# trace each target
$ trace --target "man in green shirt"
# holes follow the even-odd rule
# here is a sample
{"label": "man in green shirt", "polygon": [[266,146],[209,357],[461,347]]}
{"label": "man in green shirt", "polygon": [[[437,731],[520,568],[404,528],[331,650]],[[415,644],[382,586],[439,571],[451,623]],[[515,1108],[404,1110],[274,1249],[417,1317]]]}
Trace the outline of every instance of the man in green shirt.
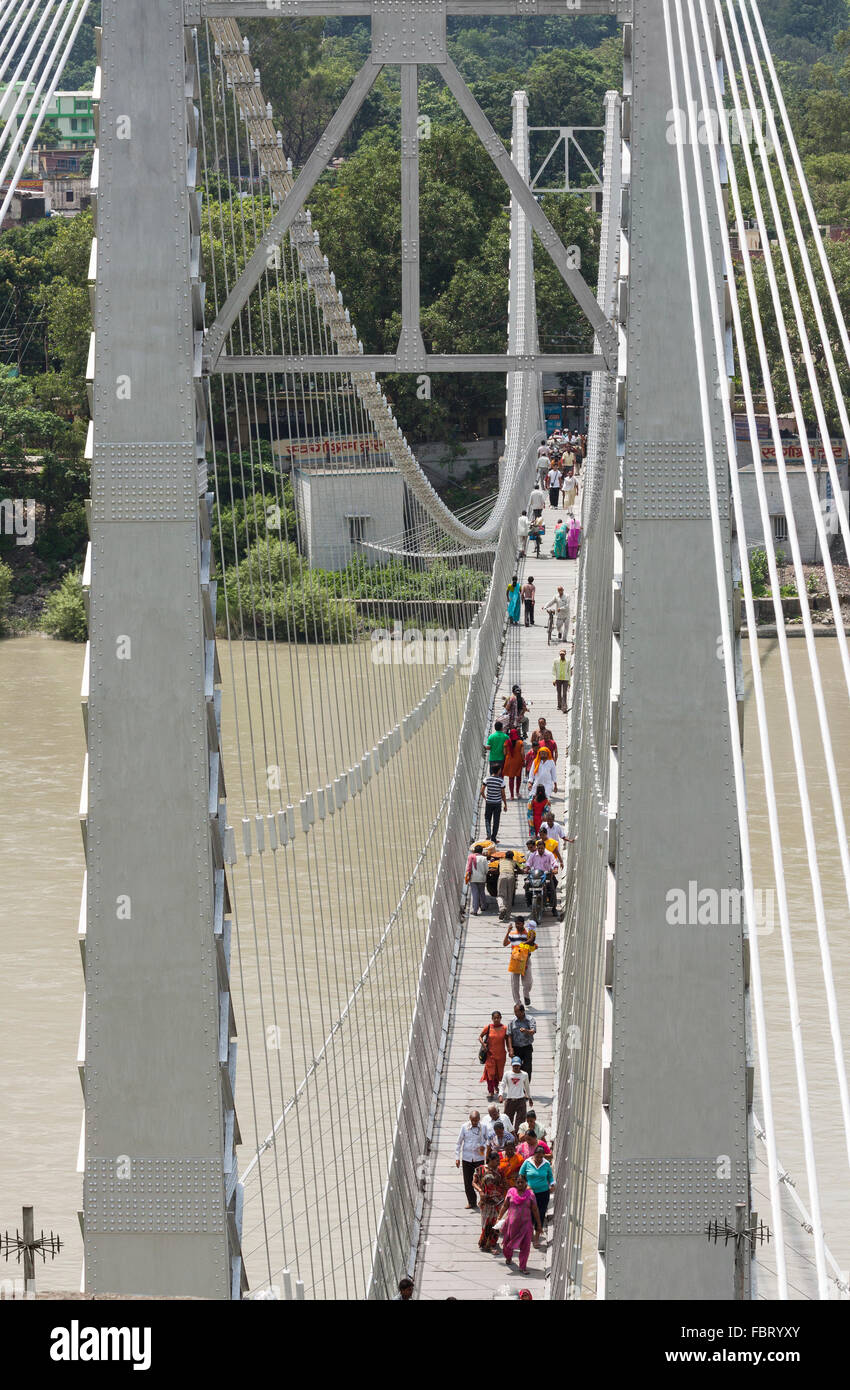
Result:
{"label": "man in green shirt", "polygon": [[494,731],[487,739],[487,747],[489,758],[489,770],[491,775],[496,774],[500,775],[504,764],[505,756],[505,746],[508,740],[508,734],[504,732],[502,722],[496,721]]}

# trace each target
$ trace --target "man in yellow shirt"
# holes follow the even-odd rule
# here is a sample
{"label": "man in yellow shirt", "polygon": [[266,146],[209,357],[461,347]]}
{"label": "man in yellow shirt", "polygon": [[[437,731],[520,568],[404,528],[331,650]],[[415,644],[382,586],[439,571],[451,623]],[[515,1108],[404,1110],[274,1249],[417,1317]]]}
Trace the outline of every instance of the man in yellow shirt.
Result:
{"label": "man in yellow shirt", "polygon": [[568,662],[566,649],[562,647],[558,657],[553,664],[553,684],[556,689],[558,709],[566,714],[570,678],[571,674],[571,662]]}

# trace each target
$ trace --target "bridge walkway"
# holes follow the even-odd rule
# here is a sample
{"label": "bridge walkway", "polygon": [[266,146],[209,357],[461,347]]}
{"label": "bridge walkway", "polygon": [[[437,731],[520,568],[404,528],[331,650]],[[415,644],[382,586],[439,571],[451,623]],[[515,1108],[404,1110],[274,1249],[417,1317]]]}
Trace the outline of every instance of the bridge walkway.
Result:
{"label": "bridge walkway", "polygon": [[[428,1171],[426,1200],[416,1271],[416,1299],[490,1300],[506,1289],[530,1288],[534,1298],[546,1297],[546,1234],[538,1251],[533,1246],[525,1274],[520,1275],[516,1263],[508,1270],[502,1255],[479,1252],[480,1215],[467,1209],[461,1171],[455,1167],[455,1148],[459,1129],[473,1106],[486,1118],[488,1102],[478,1055],[478,1034],[498,1007],[506,1023],[512,1016],[507,950],[501,944],[507,927],[499,922],[496,900],[488,898],[489,913],[465,921],[450,1023],[449,1046]],[[577,561],[557,560],[550,556],[555,525],[566,513],[555,513],[547,505],[544,515],[546,531],[539,558],[527,557],[519,571],[521,580],[534,575],[537,591],[536,625],[509,628],[496,697],[494,719],[515,682],[529,704],[530,734],[543,714],[558,744],[558,790],[554,804],[561,822],[566,787],[567,719],[557,708],[551,673],[558,645],[547,646],[545,606],[561,583],[571,599],[571,620],[574,624]],[[537,1022],[531,1083],[536,1112],[551,1138],[556,1012],[559,960],[560,922],[547,913],[537,935],[530,1012]],[[499,835],[500,848],[524,848],[527,837],[526,797],[511,801],[508,795],[508,812],[503,814]],[[519,886],[515,912],[524,911],[524,896]],[[478,827],[483,835],[483,802]],[[481,731],[482,743],[490,729]]]}

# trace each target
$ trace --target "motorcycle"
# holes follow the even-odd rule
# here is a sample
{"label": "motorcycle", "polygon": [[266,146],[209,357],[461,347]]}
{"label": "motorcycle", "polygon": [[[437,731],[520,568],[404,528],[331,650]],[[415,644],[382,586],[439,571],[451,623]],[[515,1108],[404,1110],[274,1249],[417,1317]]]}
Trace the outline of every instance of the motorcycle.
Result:
{"label": "motorcycle", "polygon": [[544,911],[548,908],[554,916],[556,912],[556,886],[554,876],[540,869],[529,872],[525,885],[525,896],[526,904],[530,914],[535,920],[541,921]]}

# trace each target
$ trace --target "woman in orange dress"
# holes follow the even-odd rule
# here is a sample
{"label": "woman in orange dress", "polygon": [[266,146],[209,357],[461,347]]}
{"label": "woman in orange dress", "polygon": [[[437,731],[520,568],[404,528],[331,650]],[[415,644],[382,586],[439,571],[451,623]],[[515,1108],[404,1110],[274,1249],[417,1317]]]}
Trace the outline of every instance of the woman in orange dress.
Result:
{"label": "woman in orange dress", "polygon": [[503,1075],[506,1058],[506,1038],[507,1028],[502,1022],[502,1017],[500,1011],[494,1011],[491,1016],[491,1022],[482,1031],[479,1036],[479,1041],[482,1048],[487,1048],[487,1055],[484,1065],[484,1070],[480,1081],[487,1084],[488,1096],[491,1100],[497,1093]]}
{"label": "woman in orange dress", "polygon": [[508,782],[511,799],[515,799],[520,790],[524,766],[524,744],[518,730],[514,728],[510,731],[505,749],[505,756],[502,775]]}

